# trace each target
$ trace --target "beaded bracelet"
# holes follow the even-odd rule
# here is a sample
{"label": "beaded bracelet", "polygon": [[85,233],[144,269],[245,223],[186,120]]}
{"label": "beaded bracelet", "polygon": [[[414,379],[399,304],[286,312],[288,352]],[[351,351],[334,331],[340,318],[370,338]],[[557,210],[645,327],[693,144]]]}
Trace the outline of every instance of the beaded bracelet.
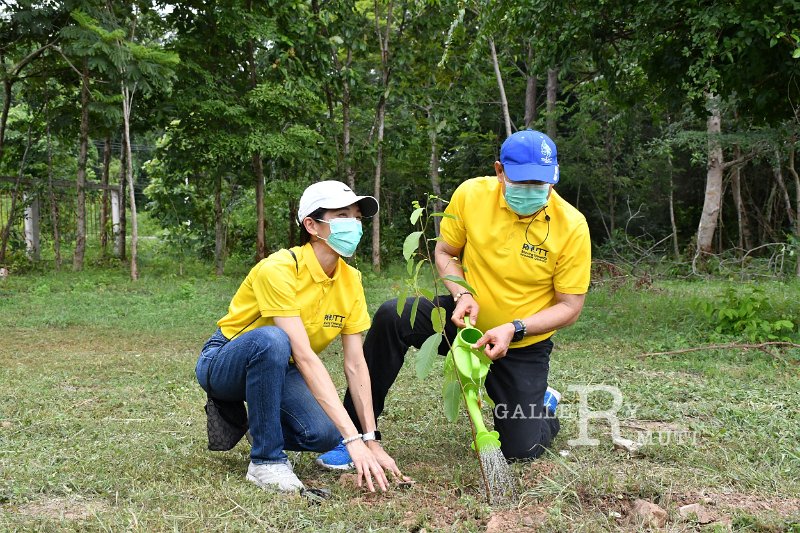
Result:
{"label": "beaded bracelet", "polygon": [[343,440],[341,444],[346,445],[362,438],[362,434],[359,433],[354,436],[344,439]]}

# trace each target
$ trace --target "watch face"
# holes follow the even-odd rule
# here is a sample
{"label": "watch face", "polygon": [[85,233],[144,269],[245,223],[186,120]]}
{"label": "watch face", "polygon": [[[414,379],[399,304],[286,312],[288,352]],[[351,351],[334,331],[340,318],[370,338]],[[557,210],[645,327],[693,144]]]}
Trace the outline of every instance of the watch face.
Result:
{"label": "watch face", "polygon": [[518,320],[514,320],[513,323],[515,330],[514,334],[512,338],[512,342],[516,342],[522,340],[524,333],[524,324]]}

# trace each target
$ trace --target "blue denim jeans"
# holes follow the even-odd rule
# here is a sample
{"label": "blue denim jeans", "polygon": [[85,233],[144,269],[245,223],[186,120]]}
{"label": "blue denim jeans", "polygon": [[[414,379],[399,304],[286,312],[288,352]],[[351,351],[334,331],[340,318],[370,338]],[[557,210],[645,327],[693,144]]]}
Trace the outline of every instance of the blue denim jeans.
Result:
{"label": "blue denim jeans", "polygon": [[284,450],[325,452],[337,445],[341,436],[338,430],[311,393],[296,366],[290,363],[291,350],[289,338],[282,329],[272,326],[265,326],[247,332],[228,342],[219,329],[205,344],[198,360],[195,371],[200,386],[213,398],[228,401],[243,401],[247,403],[249,426],[253,441],[251,461],[257,464],[286,462],[287,458]]}

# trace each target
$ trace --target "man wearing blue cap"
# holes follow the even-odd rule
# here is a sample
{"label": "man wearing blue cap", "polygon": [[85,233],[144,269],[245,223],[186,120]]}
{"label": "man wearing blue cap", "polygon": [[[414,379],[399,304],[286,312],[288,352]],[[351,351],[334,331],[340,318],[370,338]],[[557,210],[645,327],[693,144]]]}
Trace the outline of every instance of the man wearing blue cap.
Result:
{"label": "man wearing blue cap", "polygon": [[[384,303],[377,312],[364,344],[365,358],[370,371],[375,415],[382,413],[384,400],[403,363],[408,346],[419,347],[434,331],[430,318],[433,305],[443,307],[450,318],[444,332],[451,341],[467,315],[484,336],[476,342],[493,361],[485,385],[494,404],[494,428],[499,432],[503,455],[509,459],[528,459],[540,456],[560,429],[555,413],[560,394],[548,386],[549,358],[554,344],[550,338],[557,330],[575,323],[581,312],[590,281],[591,245],[585,217],[552,189],[560,180],[556,145],[542,132],[527,130],[512,134],[501,146],[500,159],[494,163],[495,175],[467,180],[456,189],[445,212],[453,216],[443,218],[434,258],[440,276],[452,275],[464,278],[474,290],[474,294],[454,282],[443,281],[450,294],[438,296],[433,303],[421,298],[413,328],[410,322],[411,298],[407,301],[402,316],[397,316],[395,300]],[[337,448],[319,457],[318,463],[331,468],[348,468],[349,457]],[[352,400],[347,395],[344,403],[354,422],[358,424]],[[444,355],[449,347],[443,340],[438,351]]]}

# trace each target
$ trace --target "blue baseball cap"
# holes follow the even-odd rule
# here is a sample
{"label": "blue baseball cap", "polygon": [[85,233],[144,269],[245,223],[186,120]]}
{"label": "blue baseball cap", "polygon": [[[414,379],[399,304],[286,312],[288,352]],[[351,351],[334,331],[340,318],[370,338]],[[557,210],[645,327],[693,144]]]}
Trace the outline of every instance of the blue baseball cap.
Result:
{"label": "blue baseball cap", "polygon": [[503,165],[506,176],[512,181],[523,181],[534,180],[554,184],[559,182],[559,166],[557,160],[557,151],[556,146],[548,136],[541,132],[529,129],[514,133],[505,140],[501,147],[500,154],[500,161]]}

